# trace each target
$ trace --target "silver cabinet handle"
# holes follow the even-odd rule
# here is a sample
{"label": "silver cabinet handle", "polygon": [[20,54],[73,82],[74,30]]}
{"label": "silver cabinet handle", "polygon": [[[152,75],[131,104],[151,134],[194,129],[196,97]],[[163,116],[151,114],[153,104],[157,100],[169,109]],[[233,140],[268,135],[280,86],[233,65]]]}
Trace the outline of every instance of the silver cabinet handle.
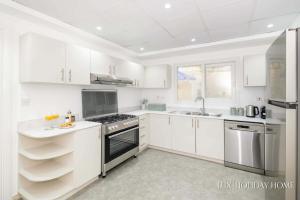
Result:
{"label": "silver cabinet handle", "polygon": [[166,86],[166,81],[164,79],[164,89]]}
{"label": "silver cabinet handle", "polygon": [[246,85],[250,84],[248,82],[248,74],[246,77]]}
{"label": "silver cabinet handle", "polygon": [[72,72],[70,68],[69,73],[69,82],[73,81],[72,80]]}
{"label": "silver cabinet handle", "polygon": [[169,117],[169,126],[170,124],[170,115]]}
{"label": "silver cabinet handle", "polygon": [[197,119],[197,128],[199,128],[199,119]]}
{"label": "silver cabinet handle", "polygon": [[61,71],[61,80],[64,81],[64,68],[62,68]]}
{"label": "silver cabinet handle", "polygon": [[192,119],[192,129],[194,126],[194,119]]}

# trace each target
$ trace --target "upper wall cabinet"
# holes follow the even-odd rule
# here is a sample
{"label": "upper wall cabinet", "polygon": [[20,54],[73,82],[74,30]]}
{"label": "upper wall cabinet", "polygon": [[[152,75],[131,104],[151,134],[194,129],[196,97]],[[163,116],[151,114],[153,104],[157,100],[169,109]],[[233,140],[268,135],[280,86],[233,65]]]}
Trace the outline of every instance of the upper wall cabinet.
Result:
{"label": "upper wall cabinet", "polygon": [[144,88],[170,88],[171,86],[171,66],[167,65],[159,65],[157,66],[147,66],[145,67],[145,71]]}
{"label": "upper wall cabinet", "polygon": [[244,56],[244,86],[266,86],[266,60],[265,55],[251,55],[247,56]]}
{"label": "upper wall cabinet", "polygon": [[110,56],[103,54],[102,53],[97,51],[91,50],[91,71],[92,73],[101,74],[111,74],[113,70],[112,69],[112,59]]}
{"label": "upper wall cabinet", "polygon": [[144,87],[144,66],[140,64],[135,63],[128,61],[123,60],[119,65],[117,65],[117,75],[121,77],[126,77],[132,80],[133,82],[133,87],[140,88]]}
{"label": "upper wall cabinet", "polygon": [[21,82],[30,82],[53,83],[65,83],[66,49],[65,43],[36,34],[29,33],[22,36],[20,42],[20,76]]}
{"label": "upper wall cabinet", "polygon": [[20,43],[20,78],[21,82],[36,83],[59,83],[78,84],[82,85],[89,84],[90,64],[90,53],[89,49],[83,48],[78,46],[68,45],[66,43],[34,33],[28,33],[21,36]]}
{"label": "upper wall cabinet", "polygon": [[68,47],[67,45],[66,56],[66,66],[67,78],[66,82],[69,84],[78,84],[83,85],[90,84],[90,50],[86,48],[78,46],[73,45],[69,45]]}

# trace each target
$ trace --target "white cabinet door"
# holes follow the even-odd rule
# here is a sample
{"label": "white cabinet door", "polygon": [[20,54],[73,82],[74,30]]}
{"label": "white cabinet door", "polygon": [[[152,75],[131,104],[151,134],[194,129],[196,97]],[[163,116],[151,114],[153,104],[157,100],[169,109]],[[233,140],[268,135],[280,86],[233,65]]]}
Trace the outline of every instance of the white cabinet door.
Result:
{"label": "white cabinet door", "polygon": [[122,60],[118,66],[117,67],[117,75],[121,77],[125,77],[130,79],[133,81],[133,85],[131,86],[138,88],[142,88],[144,83],[144,66],[139,64],[123,60]]}
{"label": "white cabinet door", "polygon": [[161,65],[159,66],[149,66],[145,67],[145,74],[144,87],[147,88],[169,88],[171,85],[171,70],[170,66],[166,65]]}
{"label": "white cabinet door", "polygon": [[214,119],[197,118],[196,139],[196,151],[198,155],[206,157],[220,160],[224,160],[224,120]]}
{"label": "white cabinet door", "polygon": [[95,127],[93,128],[85,129],[75,133],[74,149],[74,175],[75,187],[79,187],[96,177],[101,173],[101,127]]}
{"label": "white cabinet door", "polygon": [[97,51],[91,50],[91,71],[92,73],[101,74],[110,74],[111,72],[112,58],[110,56],[103,54],[102,53]]}
{"label": "white cabinet door", "polygon": [[65,83],[66,46],[63,42],[50,38],[40,35],[32,33],[28,33],[20,37],[20,78],[21,82],[29,82],[52,83]]}
{"label": "white cabinet door", "polygon": [[251,55],[247,56],[244,56],[244,86],[266,86],[266,62],[265,55]]}
{"label": "white cabinet door", "polygon": [[164,148],[171,149],[172,145],[171,140],[171,134],[170,125],[171,121],[170,116],[166,115],[154,114],[150,114],[149,122],[150,126],[149,125],[150,141],[150,145],[151,145]]}
{"label": "white cabinet door", "polygon": [[187,116],[172,116],[171,119],[171,124],[172,142],[173,150],[194,154],[195,152],[195,130],[196,121],[194,118]]}
{"label": "white cabinet door", "polygon": [[73,45],[69,45],[67,46],[66,57],[66,72],[67,78],[66,83],[70,84],[89,85],[90,83],[90,63],[91,59],[90,58],[90,50],[86,48],[78,46]]}

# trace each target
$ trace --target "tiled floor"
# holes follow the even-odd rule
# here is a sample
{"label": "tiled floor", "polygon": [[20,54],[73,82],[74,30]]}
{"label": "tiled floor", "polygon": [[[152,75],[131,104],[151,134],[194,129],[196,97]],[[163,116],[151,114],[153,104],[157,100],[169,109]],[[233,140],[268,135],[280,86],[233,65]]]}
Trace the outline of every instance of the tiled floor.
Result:
{"label": "tiled floor", "polygon": [[[221,165],[201,160],[173,154],[151,149],[149,149],[142,153],[136,159],[131,159],[110,172],[105,179],[100,179],[88,187],[71,198],[75,200],[167,200],[257,200],[263,200],[267,199],[265,189],[260,189],[246,188],[246,183],[261,183],[271,179],[258,175],[225,167]],[[225,189],[225,182],[235,185]],[[276,199],[283,199],[275,195]],[[224,187],[219,187],[222,182]],[[275,199],[273,196],[269,199]]]}

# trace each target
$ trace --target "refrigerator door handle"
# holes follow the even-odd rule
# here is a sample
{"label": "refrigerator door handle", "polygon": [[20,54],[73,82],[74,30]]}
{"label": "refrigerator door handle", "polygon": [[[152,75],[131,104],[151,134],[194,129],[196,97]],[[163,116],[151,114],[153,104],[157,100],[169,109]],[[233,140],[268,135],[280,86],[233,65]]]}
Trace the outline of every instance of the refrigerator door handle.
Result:
{"label": "refrigerator door handle", "polygon": [[269,99],[268,102],[268,104],[283,108],[288,109],[297,109],[298,103],[294,103],[284,102],[272,100]]}

